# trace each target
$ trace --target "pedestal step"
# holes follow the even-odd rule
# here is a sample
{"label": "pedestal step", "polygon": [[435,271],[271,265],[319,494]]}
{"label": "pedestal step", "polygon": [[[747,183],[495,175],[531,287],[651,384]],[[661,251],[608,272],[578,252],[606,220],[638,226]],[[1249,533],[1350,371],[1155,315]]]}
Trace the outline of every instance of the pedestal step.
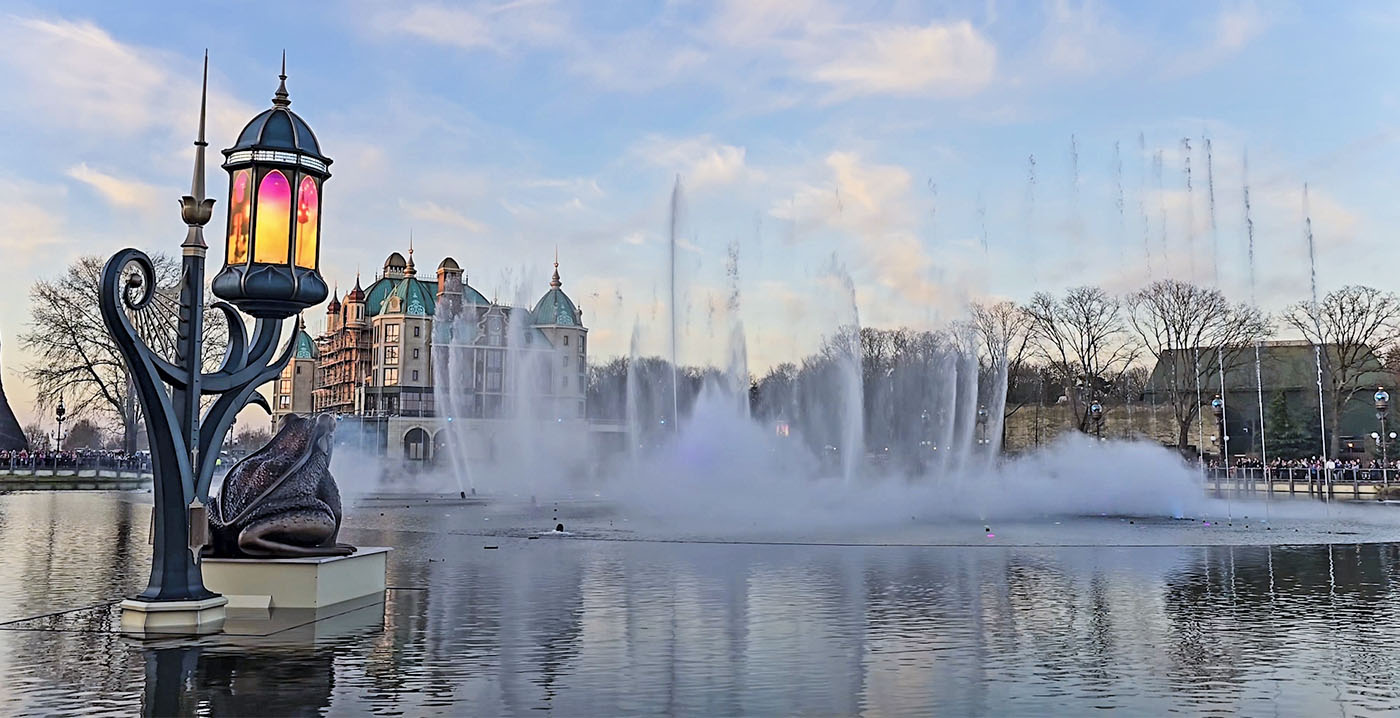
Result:
{"label": "pedestal step", "polygon": [[209,590],[228,597],[232,608],[321,608],[374,595],[382,597],[385,589],[386,559],[391,547],[361,547],[351,556],[272,559],[238,559],[204,558],[201,563],[204,583]]}

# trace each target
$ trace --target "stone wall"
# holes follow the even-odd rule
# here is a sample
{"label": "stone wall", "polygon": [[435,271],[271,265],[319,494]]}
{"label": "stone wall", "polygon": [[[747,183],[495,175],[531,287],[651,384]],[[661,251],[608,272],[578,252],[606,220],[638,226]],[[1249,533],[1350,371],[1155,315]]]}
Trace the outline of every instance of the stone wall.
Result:
{"label": "stone wall", "polygon": [[[1124,404],[1106,404],[1101,434],[1106,438],[1136,438],[1140,440],[1153,441],[1169,446],[1176,446],[1176,423],[1170,406],[1153,407],[1135,403],[1130,405]],[[1068,404],[1037,406],[1031,404],[1022,407],[1006,419],[1005,449],[1012,453],[1032,449],[1038,444],[1049,444],[1061,433],[1075,430],[1075,419]],[[1213,421],[1208,419],[1204,429],[1205,445],[1210,452],[1215,447],[1210,438],[1217,433]],[[1200,428],[1199,419],[1192,424],[1188,441],[1193,447],[1197,442]],[[1230,442],[1235,447],[1235,437]]]}

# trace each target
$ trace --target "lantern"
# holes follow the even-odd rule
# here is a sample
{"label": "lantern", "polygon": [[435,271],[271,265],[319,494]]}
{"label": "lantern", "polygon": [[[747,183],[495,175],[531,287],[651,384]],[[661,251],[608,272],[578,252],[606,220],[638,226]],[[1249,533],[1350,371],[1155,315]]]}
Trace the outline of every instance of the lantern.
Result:
{"label": "lantern", "polygon": [[272,101],[273,106],[249,121],[233,147],[222,151],[226,158],[223,167],[230,175],[225,264],[211,284],[214,294],[256,318],[283,319],[326,299],[329,290],[319,271],[321,196],[331,160],[323,155],[311,127],[289,108],[284,61],[281,83]]}

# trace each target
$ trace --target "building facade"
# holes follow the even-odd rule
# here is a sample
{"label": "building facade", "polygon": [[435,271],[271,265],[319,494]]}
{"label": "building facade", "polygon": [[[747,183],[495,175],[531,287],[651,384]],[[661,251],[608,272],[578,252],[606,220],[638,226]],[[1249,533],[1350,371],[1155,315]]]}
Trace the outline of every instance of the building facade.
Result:
{"label": "building facade", "polygon": [[307,406],[311,412],[336,414],[343,422],[339,440],[375,453],[431,462],[447,449],[449,427],[474,456],[494,456],[496,424],[538,421],[557,425],[585,425],[587,377],[587,332],[580,310],[562,289],[557,260],[548,288],[532,308],[493,302],[469,285],[465,271],[449,256],[438,265],[435,278],[420,277],[410,247],[407,256],[393,251],[367,288],[359,279],[342,300],[334,295],[327,306],[325,332],[312,342],[313,383],[297,384],[295,370],[278,382],[277,406]]}
{"label": "building facade", "polygon": [[315,341],[304,329],[298,329],[296,336],[296,346],[292,359],[281,373],[274,386],[272,411],[273,433],[278,430],[284,417],[291,414],[309,414],[313,412],[316,380],[318,348]]}

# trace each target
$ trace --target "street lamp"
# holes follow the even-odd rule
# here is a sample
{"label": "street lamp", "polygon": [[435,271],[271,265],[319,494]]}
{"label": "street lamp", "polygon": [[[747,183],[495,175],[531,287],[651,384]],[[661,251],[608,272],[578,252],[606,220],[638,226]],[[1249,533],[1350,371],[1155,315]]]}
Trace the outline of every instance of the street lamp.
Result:
{"label": "street lamp", "polygon": [[[279,353],[277,346],[285,320],[325,298],[328,290],[318,271],[321,188],[329,165],[308,125],[289,109],[284,62],[272,108],[250,120],[233,147],[224,151],[230,178],[230,200],[225,263],[211,287],[223,301],[212,303],[227,319],[228,346],[218,369],[206,372],[202,366],[205,265],[208,249],[202,232],[211,217],[214,200],[205,196],[207,54],[191,193],[181,199],[182,216],[188,228],[182,251],[177,331],[174,361],[158,354],[139,337],[131,313],[148,307],[156,294],[154,266],[146,253],[129,247],[114,254],[103,268],[100,305],[103,321],[127,365],[146,420],[154,480],[153,554],[149,586],[134,599],[123,602],[123,630],[148,632],[152,616],[159,614],[170,632],[203,633],[220,630],[225,600],[205,588],[197,561],[208,528],[204,510],[221,443],[239,411],[251,403],[271,409],[256,388],[275,379],[294,355],[294,339]],[[239,309],[256,318],[251,342]],[[201,396],[215,397],[201,412]]]}
{"label": "street lamp", "polygon": [[1097,400],[1092,402],[1089,408],[1090,417],[1093,422],[1095,429],[1096,438],[1102,440],[1101,432],[1103,417],[1103,406]]}
{"label": "street lamp", "polygon": [[1225,413],[1225,407],[1223,398],[1217,393],[1210,403],[1211,409],[1217,424],[1222,463],[1226,467],[1227,476],[1229,472],[1228,457],[1228,436],[1226,432]]}
{"label": "street lamp", "polygon": [[1387,466],[1388,462],[1388,439],[1392,437],[1387,434],[1388,404],[1389,396],[1382,386],[1378,388],[1373,397],[1376,416],[1380,426],[1379,436],[1373,434],[1382,451],[1382,471],[1383,485],[1388,486]]}
{"label": "street lamp", "polygon": [[57,427],[57,440],[58,442],[57,449],[61,451],[63,432],[63,424],[66,419],[66,408],[62,394],[55,410],[55,415]]}
{"label": "street lamp", "polygon": [[989,415],[985,405],[980,405],[977,411],[977,415],[976,419],[978,431],[978,445],[984,445],[989,443],[986,435],[988,417]]}

